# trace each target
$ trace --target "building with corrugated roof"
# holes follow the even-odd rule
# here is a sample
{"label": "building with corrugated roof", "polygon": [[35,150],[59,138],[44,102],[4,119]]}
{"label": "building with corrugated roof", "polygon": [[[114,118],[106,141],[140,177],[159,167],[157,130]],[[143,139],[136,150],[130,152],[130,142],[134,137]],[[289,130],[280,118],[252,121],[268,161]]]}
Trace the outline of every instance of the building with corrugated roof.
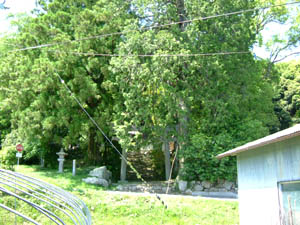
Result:
{"label": "building with corrugated roof", "polygon": [[240,214],[240,224],[245,225],[249,224],[254,225],[275,225],[277,224],[292,225],[300,224],[300,123],[298,125],[246,144],[221,154],[216,157],[220,159],[227,156],[237,156],[238,184],[239,208]]}

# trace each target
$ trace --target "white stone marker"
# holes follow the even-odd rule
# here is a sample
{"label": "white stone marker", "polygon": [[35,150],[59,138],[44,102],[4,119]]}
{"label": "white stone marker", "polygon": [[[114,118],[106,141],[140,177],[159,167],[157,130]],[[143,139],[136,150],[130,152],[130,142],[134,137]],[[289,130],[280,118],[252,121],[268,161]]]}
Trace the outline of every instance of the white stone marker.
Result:
{"label": "white stone marker", "polygon": [[75,176],[76,174],[76,160],[73,160],[73,162],[72,175]]}

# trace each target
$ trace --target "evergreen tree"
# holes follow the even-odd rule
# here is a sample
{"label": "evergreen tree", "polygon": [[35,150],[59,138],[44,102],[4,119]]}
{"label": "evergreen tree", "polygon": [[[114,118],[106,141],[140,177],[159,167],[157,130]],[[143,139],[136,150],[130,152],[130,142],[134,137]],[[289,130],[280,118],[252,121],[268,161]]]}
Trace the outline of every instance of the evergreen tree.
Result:
{"label": "evergreen tree", "polygon": [[[211,178],[232,176],[232,170],[225,170],[224,161],[220,162],[214,159],[215,155],[242,142],[263,136],[268,133],[267,125],[273,122],[272,104],[271,100],[272,92],[270,85],[263,81],[259,68],[250,52],[252,45],[256,42],[257,28],[257,20],[256,13],[247,13],[231,16],[165,26],[160,25],[202,17],[253,8],[257,6],[255,2],[249,1],[228,1],[216,0],[212,2],[187,0],[168,1],[150,0],[137,0],[132,3],[138,18],[126,28],[124,38],[118,49],[120,55],[155,55],[151,57],[138,57],[130,56],[113,58],[111,62],[111,71],[116,75],[105,84],[110,88],[115,100],[115,128],[123,148],[130,150],[137,150],[142,145],[150,143],[161,143],[166,134],[177,141],[180,154],[180,175],[185,179],[208,178],[206,170],[212,171]],[[207,57],[179,57],[175,56],[163,57],[159,55],[206,53],[216,52],[248,52],[248,54],[236,54],[224,56],[214,55]],[[132,130],[138,130],[133,137],[127,134]],[[231,159],[229,163],[233,169],[234,163]],[[144,29],[149,26],[155,26],[158,28]],[[212,144],[203,146],[202,141]]]}
{"label": "evergreen tree", "polygon": [[2,90],[10,89],[9,92],[2,92],[6,101],[5,108],[11,111],[12,129],[18,130],[18,134],[29,147],[31,143],[36,143],[40,147],[54,155],[57,149],[53,149],[53,144],[67,148],[71,145],[80,145],[88,150],[86,155],[88,160],[93,163],[100,160],[100,148],[105,142],[101,134],[96,132],[96,128],[82,111],[74,100],[60,82],[58,75],[62,78],[90,114],[101,126],[108,135],[112,136],[110,115],[112,110],[112,98],[101,85],[110,75],[108,68],[110,57],[77,56],[74,52],[91,52],[114,53],[116,46],[121,38],[117,36],[113,36],[76,42],[71,42],[73,40],[102,33],[110,33],[119,31],[130,16],[128,12],[129,5],[120,0],[106,1],[108,0],[64,1],[56,0],[54,1],[39,1],[40,10],[36,11],[36,17],[24,19],[19,24],[17,34],[7,38],[8,42],[17,46],[34,46],[46,43],[62,43],[46,48],[40,48],[10,53],[2,57],[0,69],[1,84]]}

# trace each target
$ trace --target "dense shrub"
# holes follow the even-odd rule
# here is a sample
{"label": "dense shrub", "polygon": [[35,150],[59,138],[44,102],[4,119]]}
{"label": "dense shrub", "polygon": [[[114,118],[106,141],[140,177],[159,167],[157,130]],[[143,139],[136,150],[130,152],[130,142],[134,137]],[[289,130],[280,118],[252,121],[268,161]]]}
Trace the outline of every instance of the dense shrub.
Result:
{"label": "dense shrub", "polygon": [[214,134],[208,132],[209,128],[205,131],[194,134],[191,138],[191,142],[189,146],[187,146],[181,154],[184,154],[184,168],[182,176],[184,180],[209,180],[213,182],[217,181],[219,179],[223,179],[231,181],[235,181],[237,176],[236,165],[236,157],[226,157],[220,160],[216,158],[217,155],[226,151],[234,148],[264,136],[268,134],[268,130],[260,121],[254,120],[245,121],[234,127],[234,126],[223,129],[217,129]]}
{"label": "dense shrub", "polygon": [[16,151],[14,147],[10,146],[12,147],[6,147],[1,149],[3,150],[0,150],[0,167],[2,168],[9,169],[13,169],[14,165],[18,164],[17,163],[16,155]]}

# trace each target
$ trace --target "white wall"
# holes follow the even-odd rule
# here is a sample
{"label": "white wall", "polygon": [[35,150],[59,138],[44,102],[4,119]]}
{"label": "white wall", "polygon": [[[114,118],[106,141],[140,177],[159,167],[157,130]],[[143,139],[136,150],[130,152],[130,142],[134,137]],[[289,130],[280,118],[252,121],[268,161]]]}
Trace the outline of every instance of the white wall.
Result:
{"label": "white wall", "polygon": [[238,154],[238,173],[239,199],[240,221],[241,225],[255,224],[256,225],[273,225],[280,224],[279,207],[279,200],[277,186],[278,181],[293,180],[300,180],[300,137],[296,137],[285,141],[269,145],[242,153]]}

